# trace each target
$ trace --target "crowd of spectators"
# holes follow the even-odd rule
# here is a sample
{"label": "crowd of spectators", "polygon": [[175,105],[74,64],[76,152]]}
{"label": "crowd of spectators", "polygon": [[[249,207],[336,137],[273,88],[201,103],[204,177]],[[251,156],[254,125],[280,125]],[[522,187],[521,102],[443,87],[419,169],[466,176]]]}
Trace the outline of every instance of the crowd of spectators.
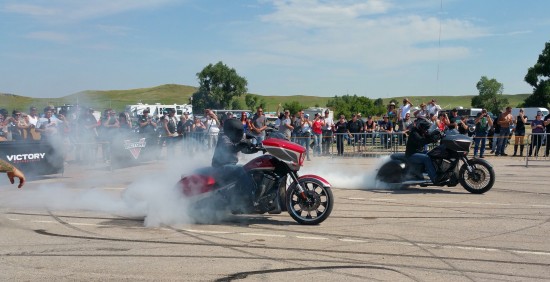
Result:
{"label": "crowd of spectators", "polygon": [[[169,109],[159,117],[152,116],[147,108],[142,114],[133,119],[125,112],[117,113],[112,109],[106,109],[100,113],[91,108],[76,107],[68,111],[46,106],[40,114],[36,107],[30,107],[27,113],[15,109],[10,113],[4,109],[0,109],[0,141],[12,141],[19,142],[45,140],[62,144],[66,151],[73,151],[76,161],[91,162],[96,160],[99,147],[103,161],[109,162],[112,152],[113,144],[120,144],[127,139],[146,139],[149,151],[166,146],[168,156],[179,152],[188,153],[214,149],[224,119],[231,118],[240,119],[246,132],[261,141],[272,131],[279,131],[289,140],[303,145],[307,150],[306,158],[310,161],[312,156],[320,156],[332,154],[343,155],[347,148],[352,147],[355,153],[374,149],[379,150],[388,150],[406,144],[407,134],[417,119],[424,119],[448,134],[458,133],[472,136],[474,140],[474,157],[484,158],[489,132],[494,132],[491,152],[498,156],[507,156],[506,147],[514,134],[514,155],[524,156],[527,121],[521,110],[517,117],[511,117],[511,108],[507,107],[501,114],[494,118],[483,109],[475,118],[458,115],[457,108],[446,113],[437,103],[435,99],[415,107],[406,97],[399,108],[393,102],[387,106],[387,110],[379,119],[369,114],[364,119],[361,113],[354,113],[348,117],[341,115],[333,120],[328,109],[310,116],[302,110],[292,115],[288,110],[282,111],[274,124],[269,124],[262,108],[258,107],[253,115],[243,111],[239,117],[235,117],[229,112],[220,117],[210,110],[206,109],[203,116],[196,115],[192,117],[187,112],[176,119],[174,109]],[[550,115],[543,117],[541,112],[531,124],[532,134],[528,151],[529,156],[537,156],[545,138],[545,134],[550,134]],[[546,142],[545,157],[549,154],[550,142]]]}

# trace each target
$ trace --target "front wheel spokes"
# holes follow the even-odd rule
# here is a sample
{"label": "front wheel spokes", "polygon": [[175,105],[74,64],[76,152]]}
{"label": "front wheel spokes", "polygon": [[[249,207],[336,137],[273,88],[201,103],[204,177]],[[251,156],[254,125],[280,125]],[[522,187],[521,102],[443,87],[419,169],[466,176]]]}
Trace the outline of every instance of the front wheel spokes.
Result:
{"label": "front wheel spokes", "polygon": [[327,210],[328,202],[328,198],[324,189],[314,183],[307,183],[303,186],[307,197],[305,200],[300,197],[299,193],[295,192],[292,198],[292,205],[297,214],[308,219],[316,218],[323,214]]}

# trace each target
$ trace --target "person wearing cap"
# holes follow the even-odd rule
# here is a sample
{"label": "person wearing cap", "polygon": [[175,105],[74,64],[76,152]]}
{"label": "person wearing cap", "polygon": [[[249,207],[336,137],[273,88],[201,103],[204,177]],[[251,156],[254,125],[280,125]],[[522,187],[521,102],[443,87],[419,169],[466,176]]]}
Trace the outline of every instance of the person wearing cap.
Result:
{"label": "person wearing cap", "polygon": [[142,134],[150,135],[154,134],[154,132],[157,126],[157,123],[153,121],[152,117],[150,115],[150,110],[151,109],[147,108],[143,110],[142,115],[138,118],[139,128],[139,133]]}
{"label": "person wearing cap", "polygon": [[394,126],[392,122],[389,119],[388,115],[386,113],[384,116],[383,114],[383,119],[379,122],[378,126],[380,134],[380,142],[382,147],[387,148],[391,148],[392,136]]}
{"label": "person wearing cap", "polygon": [[330,116],[330,112],[328,108],[324,111],[324,115],[322,118],[322,154],[327,156],[330,152],[330,148],[332,144],[333,140],[334,125],[335,125],[334,121],[333,120]]}
{"label": "person wearing cap", "polygon": [[28,126],[22,117],[22,113],[21,112],[17,110],[13,110],[12,113],[12,117],[9,118],[5,124],[7,124],[8,132],[12,133],[11,134],[11,137],[13,141],[23,141],[26,136],[26,135],[22,132],[28,128]]}
{"label": "person wearing cap", "polygon": [[416,119],[417,118],[429,119],[430,117],[429,113],[427,109],[427,105],[425,103],[421,103],[419,106],[419,109],[414,112],[413,115]]}
{"label": "person wearing cap", "polygon": [[397,111],[395,102],[390,102],[388,106],[387,112],[386,114],[388,117],[389,121],[391,121],[394,126],[396,125],[398,117],[398,111]]}
{"label": "person wearing cap", "polygon": [[531,130],[532,128],[531,142],[528,155],[532,158],[533,152],[533,148],[535,148],[534,156],[537,157],[541,146],[542,144],[542,139],[545,127],[544,121],[542,119],[542,113],[538,112],[535,120],[531,121]]}

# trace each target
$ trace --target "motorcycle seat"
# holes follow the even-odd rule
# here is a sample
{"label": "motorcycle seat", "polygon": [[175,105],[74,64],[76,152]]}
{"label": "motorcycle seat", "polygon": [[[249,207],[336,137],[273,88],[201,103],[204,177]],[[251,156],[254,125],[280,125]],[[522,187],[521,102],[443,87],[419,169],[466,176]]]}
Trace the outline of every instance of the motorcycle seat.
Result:
{"label": "motorcycle seat", "polygon": [[390,157],[393,160],[401,161],[407,163],[407,158],[405,154],[406,153],[393,153],[395,154],[391,154]]}

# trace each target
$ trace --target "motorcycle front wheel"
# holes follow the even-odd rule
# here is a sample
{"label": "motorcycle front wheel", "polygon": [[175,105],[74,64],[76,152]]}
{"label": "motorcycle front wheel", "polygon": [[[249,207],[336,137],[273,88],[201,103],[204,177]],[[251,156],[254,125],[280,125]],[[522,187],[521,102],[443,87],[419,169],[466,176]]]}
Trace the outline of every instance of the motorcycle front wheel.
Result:
{"label": "motorcycle front wheel", "polygon": [[329,187],[324,187],[322,183],[318,180],[313,178],[306,178],[299,181],[300,185],[303,187],[305,195],[301,195],[296,185],[292,185],[287,191],[286,198],[286,204],[287,210],[291,217],[300,224],[309,225],[314,225],[323,222],[330,214],[333,208],[334,200],[332,192]]}
{"label": "motorcycle front wheel", "polygon": [[459,180],[461,185],[469,192],[475,194],[482,194],[490,190],[494,184],[495,180],[495,173],[493,168],[486,162],[482,160],[476,159],[472,159],[467,161],[474,171],[470,172],[468,170],[468,164],[463,164],[460,169],[459,174]]}

